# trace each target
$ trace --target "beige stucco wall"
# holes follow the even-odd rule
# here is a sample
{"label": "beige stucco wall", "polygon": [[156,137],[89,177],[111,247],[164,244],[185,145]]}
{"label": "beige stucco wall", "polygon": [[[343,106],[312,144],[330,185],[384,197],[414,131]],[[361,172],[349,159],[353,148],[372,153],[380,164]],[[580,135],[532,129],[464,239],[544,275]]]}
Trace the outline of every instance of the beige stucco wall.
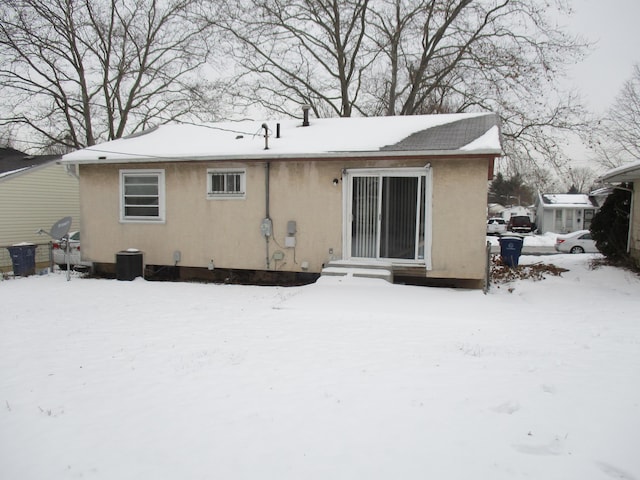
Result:
{"label": "beige stucco wall", "polygon": [[441,278],[481,279],[485,277],[486,262],[486,219],[487,179],[488,162],[476,159],[459,160],[455,159],[446,159],[439,161],[432,161],[433,171],[433,180],[432,271],[428,272],[428,277]]}
{"label": "beige stucco wall", "polygon": [[[143,251],[145,264],[172,265],[174,251],[181,251],[180,266],[206,267],[212,259],[217,268],[267,269],[267,245],[260,232],[260,224],[265,215],[265,166],[263,162],[239,163],[199,162],[166,164],[124,165],[84,165],[80,167],[83,235],[83,259],[96,262],[113,263],[117,252],[129,248],[137,248]],[[408,161],[387,161],[383,164],[373,160],[274,161],[270,161],[270,216],[273,221],[274,237],[269,242],[270,269],[302,271],[303,262],[308,262],[308,272],[319,272],[326,261],[342,258],[343,199],[342,170],[351,168],[405,166],[424,166],[428,161],[423,159]],[[429,277],[480,279],[484,277],[485,217],[488,161],[480,159],[450,159],[428,159],[433,167],[433,246],[432,250],[433,268]],[[124,223],[119,222],[119,170],[134,168],[160,168],[165,170],[166,200],[166,222],[162,224]],[[209,200],[206,194],[207,168],[246,167],[246,198],[242,200]],[[286,248],[287,221],[296,221],[296,248]],[[280,261],[273,261],[273,252],[283,252],[284,258]],[[333,179],[341,180],[334,186]]]}

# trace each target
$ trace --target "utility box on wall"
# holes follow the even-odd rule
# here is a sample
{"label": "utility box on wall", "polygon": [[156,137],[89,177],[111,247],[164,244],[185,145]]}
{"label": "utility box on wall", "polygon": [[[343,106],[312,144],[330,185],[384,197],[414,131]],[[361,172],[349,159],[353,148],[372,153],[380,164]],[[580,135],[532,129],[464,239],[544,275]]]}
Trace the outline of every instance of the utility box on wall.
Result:
{"label": "utility box on wall", "polygon": [[285,248],[295,248],[296,244],[296,238],[295,236],[297,232],[297,226],[296,221],[292,220],[287,222],[287,235],[285,238]]}

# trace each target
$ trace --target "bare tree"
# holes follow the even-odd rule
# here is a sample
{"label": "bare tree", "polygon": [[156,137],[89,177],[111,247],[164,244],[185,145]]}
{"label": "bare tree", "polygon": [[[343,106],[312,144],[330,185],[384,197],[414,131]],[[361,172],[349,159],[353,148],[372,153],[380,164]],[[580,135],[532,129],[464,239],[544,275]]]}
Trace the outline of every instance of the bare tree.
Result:
{"label": "bare tree", "polygon": [[523,177],[524,182],[536,195],[539,193],[547,193],[560,192],[562,187],[559,184],[555,175],[550,170],[540,167],[542,168],[533,169],[529,170]]}
{"label": "bare tree", "polygon": [[211,91],[195,75],[205,65],[209,50],[208,43],[209,25],[199,20],[200,0],[48,0],[7,0],[0,8],[2,19],[0,26],[0,86],[4,99],[10,99],[1,121],[3,125],[22,125],[38,138],[39,147],[59,146],[69,148],[79,148],[132,133],[155,123],[184,118],[203,112]]}
{"label": "bare tree", "polygon": [[358,108],[365,71],[374,55],[365,48],[365,37],[370,0],[257,0],[253,1],[237,0],[226,2],[211,15],[211,20],[233,39],[229,43],[229,54],[235,57],[242,73],[238,95],[246,98],[248,102],[256,101],[270,110],[288,114],[292,105],[309,104],[317,116],[350,116]]}
{"label": "bare tree", "polygon": [[[565,162],[559,143],[563,131],[574,131],[588,128],[587,117],[578,98],[572,94],[557,91],[557,82],[567,64],[581,58],[586,43],[568,36],[549,19],[550,2],[508,0],[492,1],[448,0],[423,0],[407,3],[400,0],[383,0],[382,7],[376,11],[373,36],[387,66],[381,88],[374,90],[388,115],[403,114],[453,112],[476,110],[491,110],[499,113],[502,119],[505,148],[513,174],[537,168],[544,162],[556,170]],[[562,2],[556,2],[560,12],[568,12],[568,7]]]}
{"label": "bare tree", "polygon": [[594,170],[588,167],[571,167],[566,169],[562,177],[565,188],[568,192],[571,188],[575,189],[576,193],[589,193],[595,183],[597,176]]}
{"label": "bare tree", "polygon": [[444,99],[449,96],[456,82],[455,70],[464,55],[465,46],[453,40],[452,35],[463,18],[465,10],[472,2],[471,0],[451,1],[420,0],[408,3],[401,0],[381,0],[373,13],[370,31],[371,38],[381,53],[380,62],[385,68],[380,68],[377,74],[381,80],[370,93],[382,106],[387,115],[408,115],[420,113],[424,110],[440,110]]}
{"label": "bare tree", "polygon": [[635,63],[631,78],[625,82],[614,103],[607,113],[598,130],[593,144],[597,157],[597,161],[606,168],[614,168],[628,162],[640,160],[640,65]]}
{"label": "bare tree", "polygon": [[563,163],[557,137],[562,129],[585,128],[584,113],[576,96],[555,91],[557,82],[567,64],[579,60],[584,50],[585,43],[566,35],[550,20],[549,9],[556,5],[560,12],[569,12],[564,0],[546,1],[536,0],[307,0],[235,0],[215,12],[214,21],[228,32],[234,41],[229,43],[229,54],[237,56],[241,77],[239,93],[267,108],[282,113],[290,113],[302,103],[310,104],[318,116],[393,115],[491,110],[501,114],[507,154],[513,159],[513,174],[544,160],[555,169]]}

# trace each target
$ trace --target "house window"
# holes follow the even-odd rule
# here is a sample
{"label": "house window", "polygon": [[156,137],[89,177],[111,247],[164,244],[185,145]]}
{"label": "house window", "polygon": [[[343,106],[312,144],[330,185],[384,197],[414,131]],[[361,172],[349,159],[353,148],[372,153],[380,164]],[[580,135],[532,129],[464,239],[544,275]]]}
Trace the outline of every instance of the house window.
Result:
{"label": "house window", "polygon": [[120,177],[120,220],[124,222],[165,222],[165,189],[164,170],[120,170]]}
{"label": "house window", "polygon": [[243,169],[209,169],[207,172],[207,197],[211,199],[244,199],[246,192],[246,171]]}

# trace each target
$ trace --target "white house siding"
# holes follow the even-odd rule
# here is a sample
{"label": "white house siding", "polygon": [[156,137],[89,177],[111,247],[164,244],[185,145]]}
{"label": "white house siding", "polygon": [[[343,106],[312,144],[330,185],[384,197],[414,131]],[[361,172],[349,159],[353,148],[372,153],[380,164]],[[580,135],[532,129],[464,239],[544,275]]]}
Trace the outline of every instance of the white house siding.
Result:
{"label": "white house siding", "polygon": [[552,230],[553,221],[554,217],[554,212],[550,210],[546,210],[539,205],[536,211],[536,226],[538,230],[538,233],[542,234]]}
{"label": "white house siding", "polygon": [[46,235],[39,235],[35,232],[41,228],[48,230],[56,221],[65,216],[69,216],[73,218],[72,230],[79,230],[80,208],[78,179],[67,174],[64,167],[55,163],[51,163],[19,173],[0,178],[0,246],[11,245],[22,242],[40,243],[50,241]]}

